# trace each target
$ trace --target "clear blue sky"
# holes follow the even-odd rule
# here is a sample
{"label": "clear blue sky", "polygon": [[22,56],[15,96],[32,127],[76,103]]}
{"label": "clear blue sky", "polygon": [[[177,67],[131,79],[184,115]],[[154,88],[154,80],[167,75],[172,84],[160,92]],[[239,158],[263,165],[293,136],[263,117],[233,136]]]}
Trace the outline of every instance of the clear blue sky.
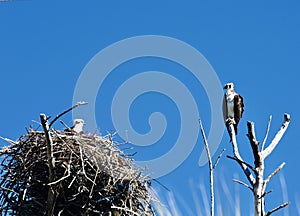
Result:
{"label": "clear blue sky", "polygon": [[[273,119],[269,142],[280,126],[285,112],[291,114],[291,124],[280,144],[266,161],[266,174],[271,173],[283,160],[287,163],[281,174],[275,177],[267,189],[274,189],[267,197],[267,209],[274,207],[286,200],[286,194],[292,203],[287,210],[283,210],[273,215],[300,215],[295,203],[300,202],[300,193],[298,167],[300,150],[297,134],[300,130],[299,74],[300,44],[300,2],[295,0],[287,1],[221,1],[217,2],[189,1],[179,3],[179,1],[110,1],[104,4],[97,0],[81,1],[60,0],[56,1],[21,0],[17,1],[0,2],[0,64],[1,82],[0,89],[1,111],[0,135],[14,139],[25,133],[25,127],[32,123],[31,120],[38,120],[40,111],[54,116],[72,105],[73,95],[77,80],[87,64],[98,52],[114,43],[130,37],[146,35],[160,35],[175,38],[184,42],[198,50],[212,66],[222,84],[231,81],[235,83],[237,91],[245,98],[245,113],[240,125],[238,140],[242,156],[252,164],[251,148],[246,137],[246,120],[255,121],[259,141],[263,138],[269,115],[273,115]],[[203,87],[182,66],[163,59],[151,58],[139,58],[120,65],[109,75],[97,95],[95,114],[101,134],[116,130],[112,122],[110,108],[112,99],[117,88],[130,77],[145,71],[157,70],[166,73],[185,83],[195,100],[208,134],[211,122],[211,114],[210,103]],[[149,160],[167,152],[175,143],[180,131],[180,118],[178,109],[173,101],[158,93],[148,92],[135,100],[130,109],[130,121],[138,133],[147,133],[150,129],[147,123],[149,115],[154,112],[164,113],[167,123],[167,127],[164,135],[156,144],[145,147],[136,147],[138,160]],[[158,179],[171,190],[181,215],[197,215],[197,210],[192,190],[201,199],[200,184],[208,186],[207,166],[199,167],[198,162],[203,146],[201,136],[186,161],[174,171]],[[242,215],[250,215],[252,200],[250,191],[232,182],[232,177],[246,181],[240,169],[235,162],[223,157],[215,172],[218,191],[217,197],[221,202],[225,215],[234,215],[232,204],[234,197],[227,196],[225,182],[231,191],[238,190]],[[231,154],[228,136],[225,132],[219,150],[226,148],[226,154]],[[161,197],[168,197],[167,192],[156,184]],[[287,191],[282,195],[282,181],[286,181]],[[71,115],[64,117],[65,123],[72,124]],[[199,204],[204,216],[204,205],[201,200]]]}

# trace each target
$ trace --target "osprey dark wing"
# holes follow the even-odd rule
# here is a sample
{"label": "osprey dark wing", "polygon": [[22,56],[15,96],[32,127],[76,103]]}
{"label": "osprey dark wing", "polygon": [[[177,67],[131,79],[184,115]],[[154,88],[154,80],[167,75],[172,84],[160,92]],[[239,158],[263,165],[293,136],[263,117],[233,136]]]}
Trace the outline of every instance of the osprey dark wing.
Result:
{"label": "osprey dark wing", "polygon": [[234,105],[235,103],[234,110],[234,114],[235,112],[234,119],[236,124],[234,125],[235,127],[236,135],[237,133],[237,126],[239,122],[242,117],[244,110],[244,106],[243,97],[237,94],[236,96],[235,94],[234,101]]}

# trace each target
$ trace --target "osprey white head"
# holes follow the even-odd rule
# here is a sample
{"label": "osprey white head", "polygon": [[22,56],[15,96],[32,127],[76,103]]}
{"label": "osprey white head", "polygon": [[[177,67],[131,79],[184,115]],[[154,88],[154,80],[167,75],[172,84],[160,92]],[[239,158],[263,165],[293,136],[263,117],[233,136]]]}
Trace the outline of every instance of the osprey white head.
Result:
{"label": "osprey white head", "polygon": [[234,84],[231,82],[232,83],[228,83],[224,85],[224,89],[226,90],[226,94],[228,98],[228,100],[232,101],[235,94],[234,88]]}
{"label": "osprey white head", "polygon": [[74,125],[72,129],[77,133],[83,133],[83,127],[85,123],[83,119],[75,119],[74,121]]}
{"label": "osprey white head", "polygon": [[224,85],[224,89],[229,90],[234,90],[234,85],[231,81],[231,83],[228,83]]}

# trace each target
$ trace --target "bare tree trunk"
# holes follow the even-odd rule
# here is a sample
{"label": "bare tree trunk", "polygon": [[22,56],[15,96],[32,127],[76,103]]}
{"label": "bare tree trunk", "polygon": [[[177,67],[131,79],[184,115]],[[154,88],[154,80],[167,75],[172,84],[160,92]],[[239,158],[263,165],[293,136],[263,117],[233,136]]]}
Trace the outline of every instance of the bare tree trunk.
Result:
{"label": "bare tree trunk", "polygon": [[264,160],[258,146],[259,146],[259,142],[256,139],[254,128],[254,124],[253,122],[249,122],[247,123],[248,129],[248,133],[247,135],[250,141],[254,157],[255,171],[256,176],[255,183],[253,186],[254,206],[254,208],[255,216],[261,216],[265,215],[264,208],[264,192],[265,188],[263,184],[264,182]]}
{"label": "bare tree trunk", "polygon": [[[43,127],[45,133],[47,148],[47,154],[49,169],[49,175],[48,179],[49,183],[53,182],[55,175],[54,171],[55,165],[55,163],[53,155],[53,142],[50,134],[49,133],[49,124],[47,118],[45,114],[40,114],[41,123]],[[55,198],[55,192],[52,187],[52,185],[49,185],[48,194],[47,205],[47,214],[48,216],[52,216],[53,214]]]}

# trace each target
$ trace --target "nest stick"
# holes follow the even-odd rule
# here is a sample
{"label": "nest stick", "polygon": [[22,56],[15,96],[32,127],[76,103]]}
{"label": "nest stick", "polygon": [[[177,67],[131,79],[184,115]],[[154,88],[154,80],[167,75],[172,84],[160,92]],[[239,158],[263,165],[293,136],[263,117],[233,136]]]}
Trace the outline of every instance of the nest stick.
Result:
{"label": "nest stick", "polygon": [[75,105],[68,109],[58,115],[50,122],[49,127],[50,128],[55,122],[56,121],[61,117],[67,113],[81,105],[84,105],[88,103],[86,102],[77,102]]}

